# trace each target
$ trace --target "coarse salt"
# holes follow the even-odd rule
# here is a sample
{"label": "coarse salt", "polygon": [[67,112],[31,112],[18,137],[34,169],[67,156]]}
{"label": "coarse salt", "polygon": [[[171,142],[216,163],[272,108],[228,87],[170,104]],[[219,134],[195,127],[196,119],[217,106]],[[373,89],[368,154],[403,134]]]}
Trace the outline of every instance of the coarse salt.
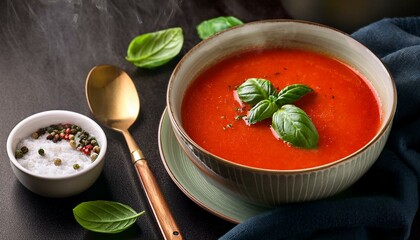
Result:
{"label": "coarse salt", "polygon": [[[23,167],[36,174],[47,176],[62,176],[74,174],[88,167],[92,162],[91,158],[80,151],[78,151],[70,146],[69,141],[62,140],[55,143],[46,139],[47,133],[34,140],[30,135],[29,137],[20,141],[17,145],[17,150],[24,146],[26,146],[29,150],[23,157],[17,159],[18,163]],[[54,159],[58,158],[61,159],[61,165],[57,166],[54,163]],[[38,152],[39,149],[43,149],[45,154],[42,157]],[[77,164],[81,167],[74,170],[73,164]]]}

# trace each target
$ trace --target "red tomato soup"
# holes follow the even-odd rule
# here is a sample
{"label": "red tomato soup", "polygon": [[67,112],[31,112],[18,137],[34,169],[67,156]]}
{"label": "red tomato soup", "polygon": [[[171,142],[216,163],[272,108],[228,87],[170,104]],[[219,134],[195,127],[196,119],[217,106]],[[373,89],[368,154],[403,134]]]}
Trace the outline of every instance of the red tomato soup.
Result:
{"label": "red tomato soup", "polygon": [[[243,165],[267,169],[284,170],[300,169],[319,166],[338,160],[366,145],[374,136],[377,132],[380,124],[381,112],[377,97],[372,88],[363,77],[348,66],[328,56],[308,51],[284,49],[272,49],[268,50],[252,50],[224,59],[201,74],[189,87],[183,99],[182,112],[182,125],[189,136],[199,145],[208,151],[224,159]],[[282,141],[275,138],[270,130],[271,118],[249,126],[243,119],[237,120],[238,116],[246,114],[240,111],[240,104],[234,99],[234,90],[249,78],[263,78],[269,80],[279,90],[291,84],[306,84],[314,90],[293,104],[303,109],[312,120],[319,133],[319,140],[317,149],[303,149],[291,146]]]}

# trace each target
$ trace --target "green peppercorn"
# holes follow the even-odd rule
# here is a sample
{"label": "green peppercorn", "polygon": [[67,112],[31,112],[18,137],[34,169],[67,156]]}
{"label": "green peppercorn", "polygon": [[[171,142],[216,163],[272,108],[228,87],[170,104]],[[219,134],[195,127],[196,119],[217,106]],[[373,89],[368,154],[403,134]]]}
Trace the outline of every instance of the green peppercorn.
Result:
{"label": "green peppercorn", "polygon": [[43,135],[47,130],[47,128],[39,128],[37,132],[39,136],[40,135]]}
{"label": "green peppercorn", "polygon": [[39,155],[44,156],[45,154],[45,153],[44,149],[40,148],[38,151]]}
{"label": "green peppercorn", "polygon": [[83,146],[86,146],[89,142],[85,139],[83,139],[80,141]]}
{"label": "green peppercorn", "polygon": [[34,139],[38,139],[39,137],[39,136],[38,132],[35,132],[31,134],[31,137]]}
{"label": "green peppercorn", "polygon": [[59,166],[62,164],[62,160],[59,158],[55,158],[53,161],[54,165]]}
{"label": "green peppercorn", "polygon": [[50,126],[49,127],[48,126],[46,130],[48,133],[52,133],[54,130],[54,128]]}
{"label": "green peppercorn", "polygon": [[70,146],[74,149],[76,149],[77,145],[75,141],[74,140],[70,140],[69,142]]}
{"label": "green peppercorn", "polygon": [[82,130],[79,126],[75,125],[74,124],[71,128],[75,130],[77,132],[83,131]]}
{"label": "green peppercorn", "polygon": [[74,164],[73,167],[75,170],[79,169],[80,167],[80,165],[78,164]]}
{"label": "green peppercorn", "polygon": [[24,154],[22,151],[22,150],[19,149],[15,151],[15,157],[18,158],[22,158]]}
{"label": "green peppercorn", "polygon": [[21,152],[22,150],[23,154],[26,154],[29,150],[26,146],[22,146],[24,147],[21,147]]}
{"label": "green peppercorn", "polygon": [[100,147],[98,146],[94,146],[92,150],[93,152],[98,153],[100,152]]}
{"label": "green peppercorn", "polygon": [[92,162],[93,162],[97,159],[98,155],[97,153],[91,153],[90,157]]}

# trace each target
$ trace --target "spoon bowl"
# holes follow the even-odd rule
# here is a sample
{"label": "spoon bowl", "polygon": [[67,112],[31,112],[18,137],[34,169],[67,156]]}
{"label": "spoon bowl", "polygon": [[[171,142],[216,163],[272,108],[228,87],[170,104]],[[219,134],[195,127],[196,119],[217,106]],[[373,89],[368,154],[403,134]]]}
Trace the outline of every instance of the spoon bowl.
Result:
{"label": "spoon bowl", "polygon": [[86,92],[90,109],[97,119],[104,125],[115,130],[120,131],[129,128],[136,120],[140,112],[140,101],[134,83],[126,73],[120,69],[110,65],[101,65],[92,69],[88,77],[88,80],[86,84]]}
{"label": "spoon bowl", "polygon": [[148,165],[145,157],[128,130],[131,125],[135,122],[140,112],[140,100],[135,86],[131,78],[120,68],[110,65],[101,65],[93,68],[89,73],[86,80],[86,96],[90,110],[95,117],[104,125],[123,134],[131,154],[132,161],[138,174],[141,183],[156,220],[165,239],[182,239],[179,229],[170,211],[153,174]]}

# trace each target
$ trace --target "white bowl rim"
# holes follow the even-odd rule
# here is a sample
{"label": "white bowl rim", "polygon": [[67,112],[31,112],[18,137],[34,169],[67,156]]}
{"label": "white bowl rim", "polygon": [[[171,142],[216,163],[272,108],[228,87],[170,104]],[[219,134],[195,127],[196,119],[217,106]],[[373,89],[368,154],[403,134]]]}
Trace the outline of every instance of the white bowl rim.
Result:
{"label": "white bowl rim", "polygon": [[[76,178],[81,175],[83,175],[91,171],[104,160],[104,156],[106,152],[107,148],[107,139],[105,134],[102,128],[94,121],[90,118],[86,116],[76,112],[65,110],[49,110],[37,113],[36,113],[27,117],[19,122],[12,130],[9,135],[7,141],[7,151],[9,159],[16,168],[25,173],[32,176],[40,179],[53,180],[64,180],[69,179]],[[67,115],[83,119],[85,121],[90,125],[97,130],[97,134],[99,134],[102,139],[101,142],[101,149],[100,153],[95,161],[86,168],[76,173],[68,175],[58,176],[48,176],[40,174],[35,173],[27,169],[20,164],[16,159],[14,155],[13,146],[12,147],[14,137],[21,127],[29,123],[35,119],[39,118],[43,118],[49,116],[58,115]]]}
{"label": "white bowl rim", "polygon": [[[395,82],[387,67],[383,63],[373,52],[360,42],[354,39],[348,34],[329,26],[304,20],[280,19],[271,19],[269,20],[261,20],[247,23],[230,28],[220,32],[204,40],[203,40],[186,53],[178,63],[172,73],[169,80],[166,97],[167,101],[168,115],[170,118],[171,124],[177,128],[173,130],[178,132],[184,138],[188,140],[196,148],[215,159],[227,165],[246,170],[256,172],[290,174],[302,173],[322,170],[342,163],[351,159],[368,148],[380,139],[392,125],[393,119],[395,115],[397,103],[397,94]],[[390,97],[394,100],[392,103],[392,108],[389,113],[387,121],[383,124],[374,137],[366,144],[351,154],[326,164],[307,168],[284,170],[269,169],[263,168],[253,167],[233,162],[218,156],[208,151],[203,148],[190,138],[181,125],[175,119],[173,111],[171,107],[170,94],[175,76],[186,60],[191,54],[199,49],[201,45],[206,44],[206,42],[211,41],[219,36],[224,34],[225,32],[236,31],[236,29],[245,28],[250,25],[266,24],[264,23],[286,23],[310,25],[330,30],[349,39],[349,40],[365,49],[367,54],[381,63],[386,73],[391,81],[391,85],[393,93]]]}

